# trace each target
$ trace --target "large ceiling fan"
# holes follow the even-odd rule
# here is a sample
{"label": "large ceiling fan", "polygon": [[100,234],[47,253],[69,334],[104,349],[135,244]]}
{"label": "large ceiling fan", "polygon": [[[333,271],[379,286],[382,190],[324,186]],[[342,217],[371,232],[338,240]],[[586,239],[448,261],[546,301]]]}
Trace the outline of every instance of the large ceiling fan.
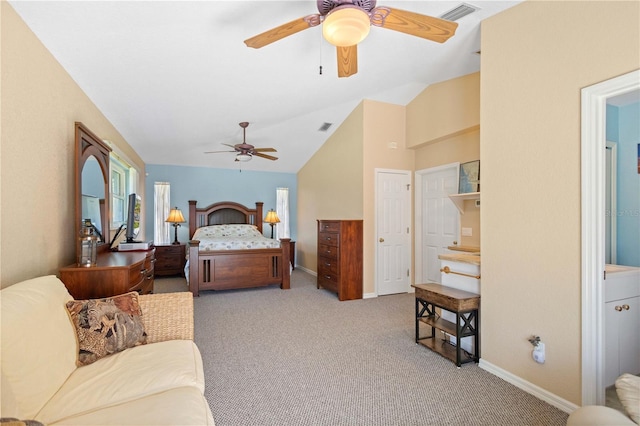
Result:
{"label": "large ceiling fan", "polygon": [[306,16],[277,27],[245,40],[247,47],[260,48],[283,38],[311,27],[323,24],[323,37],[337,48],[338,77],[348,77],[357,73],[357,44],[367,36],[372,25],[443,43],[455,34],[458,23],[438,18],[393,8],[385,7],[376,7],[376,0],[316,0],[319,13]]}
{"label": "large ceiling fan", "polygon": [[211,151],[205,152],[205,154],[231,152],[236,153],[236,157],[235,161],[245,162],[250,161],[253,156],[255,156],[271,160],[276,160],[279,158],[269,155],[263,153],[266,152],[277,152],[277,150],[273,148],[256,148],[252,145],[246,143],[246,129],[250,123],[247,122],[242,122],[238,124],[243,128],[243,142],[240,144],[231,145],[225,143],[221,144],[233,148],[233,150],[219,151]]}

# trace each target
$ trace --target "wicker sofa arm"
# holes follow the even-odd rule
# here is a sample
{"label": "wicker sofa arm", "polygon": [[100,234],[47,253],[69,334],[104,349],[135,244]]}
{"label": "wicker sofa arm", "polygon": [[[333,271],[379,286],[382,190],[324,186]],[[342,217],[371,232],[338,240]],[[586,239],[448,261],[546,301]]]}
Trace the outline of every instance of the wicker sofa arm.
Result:
{"label": "wicker sofa arm", "polygon": [[178,292],[174,293],[170,293],[139,295],[139,303],[142,310],[142,316],[147,336],[147,343],[151,343],[172,340],[193,340],[194,333],[193,297],[191,292]]}

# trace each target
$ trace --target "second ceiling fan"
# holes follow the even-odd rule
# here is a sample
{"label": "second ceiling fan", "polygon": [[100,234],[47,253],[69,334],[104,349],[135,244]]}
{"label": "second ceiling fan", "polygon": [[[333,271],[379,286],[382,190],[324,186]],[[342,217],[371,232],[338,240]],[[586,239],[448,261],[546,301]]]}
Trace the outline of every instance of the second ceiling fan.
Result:
{"label": "second ceiling fan", "polygon": [[233,148],[233,150],[219,151],[209,151],[204,153],[206,154],[213,153],[236,152],[236,157],[235,161],[239,161],[243,162],[250,161],[253,156],[264,158],[270,160],[276,160],[279,158],[269,155],[263,153],[266,152],[277,152],[277,150],[273,148],[256,148],[252,145],[246,143],[246,129],[250,123],[246,122],[238,123],[243,130],[243,143],[232,145],[223,143],[221,144]]}
{"label": "second ceiling fan", "polygon": [[245,40],[247,47],[259,48],[306,29],[322,24],[324,38],[337,48],[338,77],[348,77],[357,73],[357,44],[367,36],[372,25],[396,31],[442,43],[454,35],[458,23],[430,16],[388,7],[376,7],[376,0],[317,0],[318,13],[299,18]]}

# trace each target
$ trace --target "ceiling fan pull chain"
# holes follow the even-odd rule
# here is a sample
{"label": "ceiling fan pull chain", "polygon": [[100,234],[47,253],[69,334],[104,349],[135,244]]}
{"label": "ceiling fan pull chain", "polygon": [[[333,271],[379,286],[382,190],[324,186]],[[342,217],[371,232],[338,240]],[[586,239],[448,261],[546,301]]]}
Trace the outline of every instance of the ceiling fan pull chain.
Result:
{"label": "ceiling fan pull chain", "polygon": [[322,54],[323,42],[322,44],[323,37],[321,31],[320,33],[319,52],[319,75],[322,75],[322,67],[323,69],[322,62]]}

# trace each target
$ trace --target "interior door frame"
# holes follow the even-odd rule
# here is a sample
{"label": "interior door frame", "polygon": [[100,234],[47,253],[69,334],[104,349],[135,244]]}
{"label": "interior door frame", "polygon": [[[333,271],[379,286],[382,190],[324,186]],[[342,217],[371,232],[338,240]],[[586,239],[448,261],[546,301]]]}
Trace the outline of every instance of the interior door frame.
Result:
{"label": "interior door frame", "polygon": [[581,94],[581,189],[582,196],[581,209],[582,292],[581,296],[582,314],[582,405],[603,405],[605,401],[605,390],[603,385],[604,359],[604,294],[603,283],[604,279],[605,211],[605,175],[606,121],[606,103],[608,98],[640,89],[640,70],[637,70],[582,89]]}
{"label": "interior door frame", "polygon": [[[378,175],[382,173],[388,173],[399,174],[407,176],[409,181],[410,186],[412,183],[412,172],[408,170],[389,169],[375,168],[374,171],[375,174],[374,179],[375,190],[374,191],[375,196],[374,203],[375,240],[377,243],[378,237],[378,200],[379,202],[378,193]],[[379,295],[378,259],[379,253],[379,246],[376,242],[374,245],[375,248],[374,253],[375,258],[374,277],[375,296]],[[408,204],[407,209],[405,209],[407,215],[406,222],[410,228],[411,228],[411,192],[409,190]],[[411,242],[411,229],[409,231],[409,236],[407,244],[407,255],[408,259],[412,259],[413,252]],[[412,292],[413,288],[411,285],[412,281],[411,262],[409,261],[409,265],[408,287],[407,292]]]}
{"label": "interior door frame", "polygon": [[[422,177],[427,174],[455,168],[458,173],[461,162],[455,162],[420,170],[415,172],[414,205],[415,209],[414,216],[414,243],[415,249],[414,270],[415,282],[424,282],[422,274],[423,253],[422,252],[422,226],[423,222],[422,211]],[[458,242],[460,239],[460,223],[458,223]],[[458,222],[460,222],[460,216],[458,213]]]}

